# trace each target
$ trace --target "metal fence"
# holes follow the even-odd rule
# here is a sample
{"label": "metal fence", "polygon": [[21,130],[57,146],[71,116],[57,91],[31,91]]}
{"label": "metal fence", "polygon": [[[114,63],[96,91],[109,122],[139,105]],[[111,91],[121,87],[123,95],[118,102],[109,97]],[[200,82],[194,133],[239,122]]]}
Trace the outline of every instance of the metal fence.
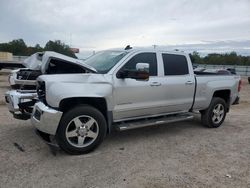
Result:
{"label": "metal fence", "polygon": [[13,56],[13,61],[21,61],[25,60],[28,56]]}
{"label": "metal fence", "polygon": [[196,66],[200,68],[211,69],[224,69],[233,68],[235,69],[237,74],[243,76],[250,76],[250,66],[246,66],[232,65],[218,65],[202,64],[196,64],[193,66]]}

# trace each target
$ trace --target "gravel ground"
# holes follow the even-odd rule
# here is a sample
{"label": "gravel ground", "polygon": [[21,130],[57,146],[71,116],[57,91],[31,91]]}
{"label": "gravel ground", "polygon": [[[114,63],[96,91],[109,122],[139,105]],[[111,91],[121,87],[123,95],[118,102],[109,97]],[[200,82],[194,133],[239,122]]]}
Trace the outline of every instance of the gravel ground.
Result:
{"label": "gravel ground", "polygon": [[[29,121],[16,121],[9,113],[5,105],[0,105],[0,187],[104,187],[141,187],[150,188],[173,187],[234,187],[250,187],[250,86],[244,79],[244,85],[241,94],[241,105],[233,106],[224,123],[220,128],[214,129],[209,129],[201,126],[198,114],[193,121],[175,123],[129,131],[116,133],[107,137],[99,148],[90,154],[78,156],[70,156],[59,150],[56,156],[52,155],[49,149],[34,133],[34,129]],[[4,92],[7,88],[6,75],[0,77],[0,92],[2,97]]]}

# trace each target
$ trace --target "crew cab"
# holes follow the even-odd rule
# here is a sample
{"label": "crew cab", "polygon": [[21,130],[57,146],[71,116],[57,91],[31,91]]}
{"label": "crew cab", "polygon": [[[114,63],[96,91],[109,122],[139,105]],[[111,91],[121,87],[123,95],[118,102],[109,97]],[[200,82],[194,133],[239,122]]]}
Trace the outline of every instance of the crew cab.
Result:
{"label": "crew cab", "polygon": [[100,52],[85,61],[85,63],[92,68],[90,72],[76,74],[42,75],[37,78],[37,86],[38,102],[35,103],[31,118],[32,123],[41,137],[49,143],[52,141],[65,151],[71,154],[81,154],[90,152],[100,144],[106,135],[110,133],[115,129],[120,131],[192,119],[194,112],[200,112],[201,116],[201,122],[208,127],[213,128],[219,127],[223,122],[230,108],[239,94],[241,84],[240,77],[236,75],[199,74],[199,72],[194,73],[191,61],[188,55],[184,53],[176,51],[172,52],[161,50],[141,50],[132,49],[128,50],[109,50]]}
{"label": "crew cab", "polygon": [[36,84],[36,80],[38,76],[45,74],[47,75],[52,74],[65,74],[86,73],[96,71],[94,69],[83,62],[83,61],[63,55],[62,54],[50,51],[43,52],[38,52],[25,59],[22,65],[26,68],[22,68],[11,71],[9,78],[9,82],[12,90],[5,92],[5,100],[10,111],[16,119],[21,119],[25,120],[30,119],[30,115],[32,111],[34,105],[37,100]]}

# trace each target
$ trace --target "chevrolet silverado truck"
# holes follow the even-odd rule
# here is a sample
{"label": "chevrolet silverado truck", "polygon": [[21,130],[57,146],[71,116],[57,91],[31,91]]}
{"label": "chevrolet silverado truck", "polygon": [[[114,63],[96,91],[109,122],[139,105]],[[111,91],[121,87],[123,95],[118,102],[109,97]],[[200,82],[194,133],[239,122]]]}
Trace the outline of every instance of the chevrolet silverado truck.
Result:
{"label": "chevrolet silverado truck", "polygon": [[43,52],[38,52],[25,59],[22,65],[26,68],[22,68],[15,70],[11,71],[9,78],[9,82],[12,90],[5,92],[5,100],[9,110],[13,115],[17,119],[21,119],[25,120],[29,119],[34,105],[37,100],[36,84],[36,80],[38,76],[45,74],[66,74],[83,73],[92,72],[96,70],[94,69],[83,62],[83,61],[63,55],[62,54],[50,51]]}
{"label": "chevrolet silverado truck", "polygon": [[92,72],[76,74],[44,75],[39,76],[37,80],[37,92],[39,101],[35,104],[31,117],[31,121],[38,133],[46,142],[55,144],[65,151],[71,154],[81,154],[90,152],[98,146],[103,140],[105,136],[115,130],[121,131],[148,126],[152,126],[174,122],[188,120],[193,118],[193,113],[201,112],[201,123],[208,127],[213,128],[219,127],[223,122],[232,104],[237,100],[241,85],[240,77],[235,75],[199,74],[199,72],[194,72],[190,58],[187,54],[180,52],[172,52],[157,50],[140,50],[133,49],[129,50],[109,50],[100,52],[85,61],[85,64],[92,67]]}

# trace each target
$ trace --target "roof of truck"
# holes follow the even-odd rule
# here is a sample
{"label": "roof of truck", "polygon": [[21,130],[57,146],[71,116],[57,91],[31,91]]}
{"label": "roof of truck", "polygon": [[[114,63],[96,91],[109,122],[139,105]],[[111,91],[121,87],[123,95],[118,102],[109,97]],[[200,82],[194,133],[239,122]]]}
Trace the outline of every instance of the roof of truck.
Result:
{"label": "roof of truck", "polygon": [[[134,48],[127,50],[118,48],[114,49],[110,49],[106,51],[120,51],[123,52],[121,51],[128,52],[161,52],[173,54],[186,55],[188,54],[182,51],[176,50],[170,50],[162,48],[148,48],[144,47],[146,48]],[[107,50],[103,50],[105,51]]]}

